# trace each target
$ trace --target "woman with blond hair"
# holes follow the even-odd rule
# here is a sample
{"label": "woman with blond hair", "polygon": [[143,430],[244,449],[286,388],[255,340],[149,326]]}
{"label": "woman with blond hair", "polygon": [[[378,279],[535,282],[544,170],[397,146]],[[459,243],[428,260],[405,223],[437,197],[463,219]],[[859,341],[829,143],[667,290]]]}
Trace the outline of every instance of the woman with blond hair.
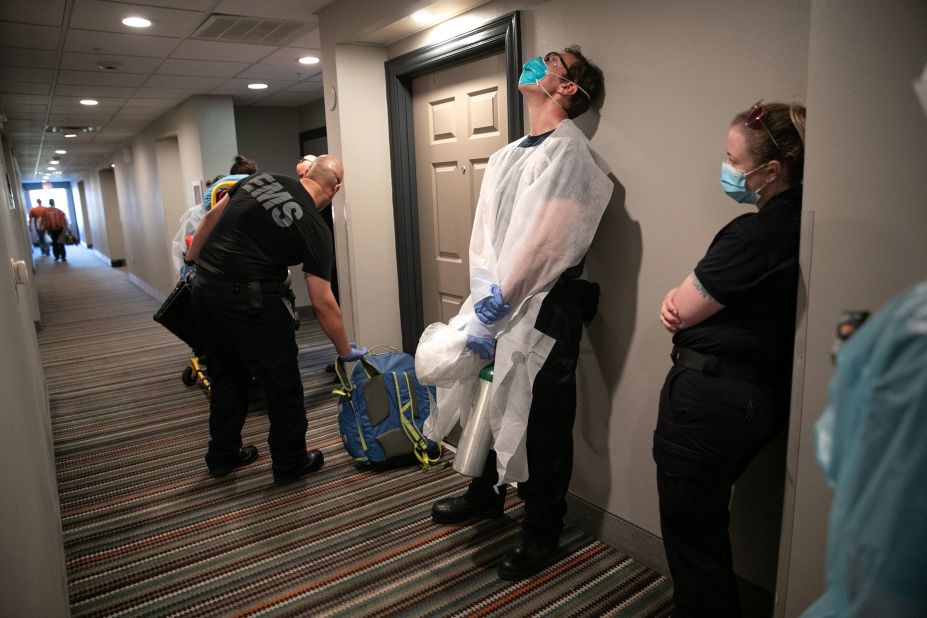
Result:
{"label": "woman with blond hair", "polygon": [[660,321],[673,336],[672,365],[660,394],[659,412],[652,453],[657,465],[660,515],[664,546],[674,585],[675,617],[701,616],[715,618],[741,616],[731,557],[728,508],[732,486],[759,450],[770,440],[787,419],[799,270],[798,263],[804,153],[805,108],[799,104],[758,103],[734,117],[727,135],[727,155],[720,168],[722,190],[737,203],[754,205],[757,210],[737,217],[718,232],[704,256],[679,286],[669,291],[661,304]]}

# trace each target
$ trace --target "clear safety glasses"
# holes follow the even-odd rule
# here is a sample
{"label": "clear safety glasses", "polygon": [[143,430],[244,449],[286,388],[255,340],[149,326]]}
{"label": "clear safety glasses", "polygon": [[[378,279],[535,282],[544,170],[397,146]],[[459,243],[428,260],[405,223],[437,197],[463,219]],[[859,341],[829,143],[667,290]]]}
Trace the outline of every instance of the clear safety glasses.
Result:
{"label": "clear safety glasses", "polygon": [[550,51],[544,57],[544,62],[549,67],[558,65],[565,71],[565,75],[552,74],[573,84],[589,99],[591,99],[590,95],[577,83],[569,78],[570,69],[562,57],[558,52]]}

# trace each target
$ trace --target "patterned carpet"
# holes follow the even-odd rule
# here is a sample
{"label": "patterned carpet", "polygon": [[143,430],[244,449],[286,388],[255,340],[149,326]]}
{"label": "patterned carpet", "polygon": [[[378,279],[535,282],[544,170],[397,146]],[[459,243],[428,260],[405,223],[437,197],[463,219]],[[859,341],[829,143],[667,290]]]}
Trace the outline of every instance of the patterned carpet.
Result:
{"label": "patterned carpet", "polygon": [[297,333],[309,421],[308,444],[325,452],[324,470],[290,487],[273,486],[266,443],[267,419],[260,404],[255,404],[245,426],[243,439],[262,450],[258,461],[219,481],[208,476],[202,459],[207,439],[208,403],[200,386],[184,387],[180,378],[190,350],[150,319],[158,304],[130,282],[122,270],[108,267],[84,249],[71,248],[67,265],[37,257],[37,270],[44,327],[39,337],[49,389],[72,612],[74,616],[392,616],[502,616],[547,615],[669,616],[672,590],[667,580],[574,528],[565,530],[559,560],[534,578],[513,584],[498,580],[494,566],[500,555],[517,539],[523,504],[510,492],[504,519],[461,526],[435,526],[428,512],[433,500],[460,492],[467,482],[444,463],[426,474],[413,467],[383,473],[358,470],[341,447],[330,380],[323,368],[334,352],[314,323],[305,324]]}

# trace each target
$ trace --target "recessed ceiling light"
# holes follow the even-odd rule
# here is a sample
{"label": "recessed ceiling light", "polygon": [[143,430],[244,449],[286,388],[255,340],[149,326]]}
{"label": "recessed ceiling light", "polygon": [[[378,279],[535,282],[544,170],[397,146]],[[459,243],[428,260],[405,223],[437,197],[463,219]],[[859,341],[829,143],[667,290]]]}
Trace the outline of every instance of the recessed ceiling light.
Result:
{"label": "recessed ceiling light", "polygon": [[427,23],[433,21],[434,17],[430,11],[424,9],[415,12],[410,17],[415,21],[421,23]]}
{"label": "recessed ceiling light", "polygon": [[52,171],[56,170],[56,167],[52,166],[48,166],[47,169],[47,170]]}
{"label": "recessed ceiling light", "polygon": [[58,149],[54,151],[54,153],[59,155],[63,155],[67,153],[67,151],[63,149]]}
{"label": "recessed ceiling light", "polygon": [[99,101],[98,101],[94,99],[82,99],[81,101],[80,99],[80,104],[87,106],[95,106],[99,104]]}
{"label": "recessed ceiling light", "polygon": [[60,161],[56,159],[53,159],[48,162],[52,165],[57,165],[61,162]]}
{"label": "recessed ceiling light", "polygon": [[254,90],[260,90],[267,89],[268,85],[265,83],[250,83],[252,84],[248,84],[248,88]]}
{"label": "recessed ceiling light", "polygon": [[310,65],[319,63],[320,59],[318,57],[309,55],[311,56],[305,56],[298,59],[298,62],[301,64]]}
{"label": "recessed ceiling light", "polygon": [[77,134],[75,133],[68,133],[63,136],[66,138],[72,138],[77,137]]}
{"label": "recessed ceiling light", "polygon": [[115,163],[111,163],[111,168],[115,168],[116,166],[116,164]]}
{"label": "recessed ceiling light", "polygon": [[147,19],[143,17],[133,16],[123,18],[122,23],[127,26],[134,28],[146,28],[152,26],[152,21]]}

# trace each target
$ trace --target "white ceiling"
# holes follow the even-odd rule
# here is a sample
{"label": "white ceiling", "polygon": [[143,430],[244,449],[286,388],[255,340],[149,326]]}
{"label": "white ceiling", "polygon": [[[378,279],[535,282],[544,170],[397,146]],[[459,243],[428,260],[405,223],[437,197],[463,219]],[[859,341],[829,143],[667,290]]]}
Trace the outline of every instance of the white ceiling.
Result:
{"label": "white ceiling", "polygon": [[[320,56],[317,12],[332,0],[142,0],[134,3],[105,0],[14,0],[4,3],[0,18],[0,111],[8,118],[7,129],[24,180],[35,180],[34,172],[44,173],[50,159],[59,158],[60,178],[67,178],[97,163],[98,156],[111,151],[192,94],[229,95],[238,106],[300,106],[322,97],[321,65],[298,65],[297,58],[307,55]],[[233,15],[302,23],[299,30],[281,45],[199,40],[191,36],[212,14]],[[66,139],[62,133],[46,132],[46,126],[96,126],[97,130]],[[141,31],[124,26],[120,20],[130,15],[145,16],[155,24]],[[268,84],[267,90],[249,90],[246,86],[256,80]],[[91,97],[100,101],[96,107],[81,106],[78,100]],[[96,66],[99,61],[116,64],[117,71],[105,71]],[[54,156],[54,149],[67,149],[66,155]]]}

